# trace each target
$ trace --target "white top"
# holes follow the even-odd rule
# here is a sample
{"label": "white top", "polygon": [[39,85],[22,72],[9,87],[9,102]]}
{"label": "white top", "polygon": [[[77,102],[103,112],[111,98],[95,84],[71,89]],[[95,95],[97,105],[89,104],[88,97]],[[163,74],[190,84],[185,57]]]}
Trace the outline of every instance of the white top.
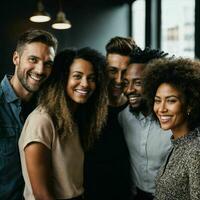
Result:
{"label": "white top", "polygon": [[25,185],[24,196],[26,200],[35,200],[33,195],[31,186],[27,171],[25,160],[24,149],[29,143],[33,142],[37,142],[41,143],[47,147],[51,151],[52,173],[53,184],[54,194],[56,199],[66,199],[76,197],[83,193],[83,168],[84,154],[80,142],[79,136],[77,131],[70,137],[66,141],[66,137],[59,136],[55,131],[53,123],[49,115],[42,109],[36,108],[29,116],[26,121],[21,134],[19,141],[20,156],[21,158],[23,176],[25,181]]}
{"label": "white top", "polygon": [[170,138],[172,134],[171,131],[166,131],[162,130],[157,122],[152,120],[151,116],[146,117],[141,113],[135,115],[129,111],[129,105],[123,111],[119,113],[119,121],[123,129],[125,136],[125,140],[126,140],[130,155],[131,168],[133,177],[133,181],[136,187],[146,192],[153,193],[155,192],[155,178],[160,167],[164,162],[170,150],[171,144]]}

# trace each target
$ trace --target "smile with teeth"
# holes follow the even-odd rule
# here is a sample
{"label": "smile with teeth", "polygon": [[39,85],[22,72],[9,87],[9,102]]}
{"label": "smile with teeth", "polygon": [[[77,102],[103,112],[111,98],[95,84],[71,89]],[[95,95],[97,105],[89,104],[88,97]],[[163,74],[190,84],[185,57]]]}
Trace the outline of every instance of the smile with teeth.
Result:
{"label": "smile with teeth", "polygon": [[41,81],[42,77],[43,76],[39,76],[36,74],[31,73],[30,72],[29,77],[35,81]]}
{"label": "smile with teeth", "polygon": [[160,122],[165,123],[171,120],[172,117],[170,116],[159,116]]}
{"label": "smile with teeth", "polygon": [[87,95],[89,92],[89,90],[76,89],[75,91],[81,95]]}
{"label": "smile with teeth", "polygon": [[121,89],[121,85],[114,85],[114,88],[119,89]]}
{"label": "smile with teeth", "polygon": [[130,101],[136,101],[139,97],[140,99],[140,95],[129,95],[128,97]]}

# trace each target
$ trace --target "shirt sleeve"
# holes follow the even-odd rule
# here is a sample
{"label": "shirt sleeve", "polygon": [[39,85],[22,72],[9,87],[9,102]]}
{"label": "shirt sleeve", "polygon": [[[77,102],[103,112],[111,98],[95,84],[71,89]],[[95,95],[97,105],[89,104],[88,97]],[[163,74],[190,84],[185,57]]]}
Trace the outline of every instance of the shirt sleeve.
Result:
{"label": "shirt sleeve", "polygon": [[198,146],[195,151],[190,152],[190,156],[189,169],[189,185],[190,199],[193,200],[199,200],[200,198],[200,166],[200,150]]}
{"label": "shirt sleeve", "polygon": [[25,122],[20,138],[20,143],[18,144],[22,147],[20,148],[23,149],[30,143],[34,142],[38,142],[43,144],[49,149],[53,148],[52,147],[52,144],[55,133],[54,127],[52,122],[50,118],[47,113],[34,110],[29,116]]}

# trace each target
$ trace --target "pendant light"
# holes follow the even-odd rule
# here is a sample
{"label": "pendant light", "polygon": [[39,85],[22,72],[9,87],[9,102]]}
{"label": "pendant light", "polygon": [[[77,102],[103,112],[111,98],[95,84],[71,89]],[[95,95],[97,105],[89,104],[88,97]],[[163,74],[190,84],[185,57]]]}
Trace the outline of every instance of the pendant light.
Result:
{"label": "pendant light", "polygon": [[67,29],[71,28],[71,24],[69,20],[67,20],[64,12],[63,11],[61,3],[61,0],[59,0],[59,11],[58,11],[56,19],[52,25],[52,28],[61,30],[66,29]]}
{"label": "pendant light", "polygon": [[45,22],[47,22],[51,20],[51,18],[49,14],[44,10],[44,6],[41,0],[38,0],[37,3],[37,9],[34,13],[32,17],[31,15],[30,19],[29,17],[30,21],[38,23]]}

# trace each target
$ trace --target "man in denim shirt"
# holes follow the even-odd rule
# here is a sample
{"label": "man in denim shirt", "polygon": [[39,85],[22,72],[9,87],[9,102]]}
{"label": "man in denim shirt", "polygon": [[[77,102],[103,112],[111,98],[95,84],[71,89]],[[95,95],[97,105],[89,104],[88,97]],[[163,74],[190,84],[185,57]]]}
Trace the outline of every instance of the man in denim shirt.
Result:
{"label": "man in denim shirt", "polygon": [[27,116],[32,110],[34,106],[35,95],[43,83],[50,75],[57,47],[57,40],[51,33],[41,30],[29,30],[21,35],[18,41],[16,50],[13,55],[13,62],[15,66],[15,71],[13,76],[5,76],[0,85],[0,199],[5,200],[18,200],[23,199],[23,195],[24,183],[21,170],[21,166],[18,148],[18,141],[23,124]]}

